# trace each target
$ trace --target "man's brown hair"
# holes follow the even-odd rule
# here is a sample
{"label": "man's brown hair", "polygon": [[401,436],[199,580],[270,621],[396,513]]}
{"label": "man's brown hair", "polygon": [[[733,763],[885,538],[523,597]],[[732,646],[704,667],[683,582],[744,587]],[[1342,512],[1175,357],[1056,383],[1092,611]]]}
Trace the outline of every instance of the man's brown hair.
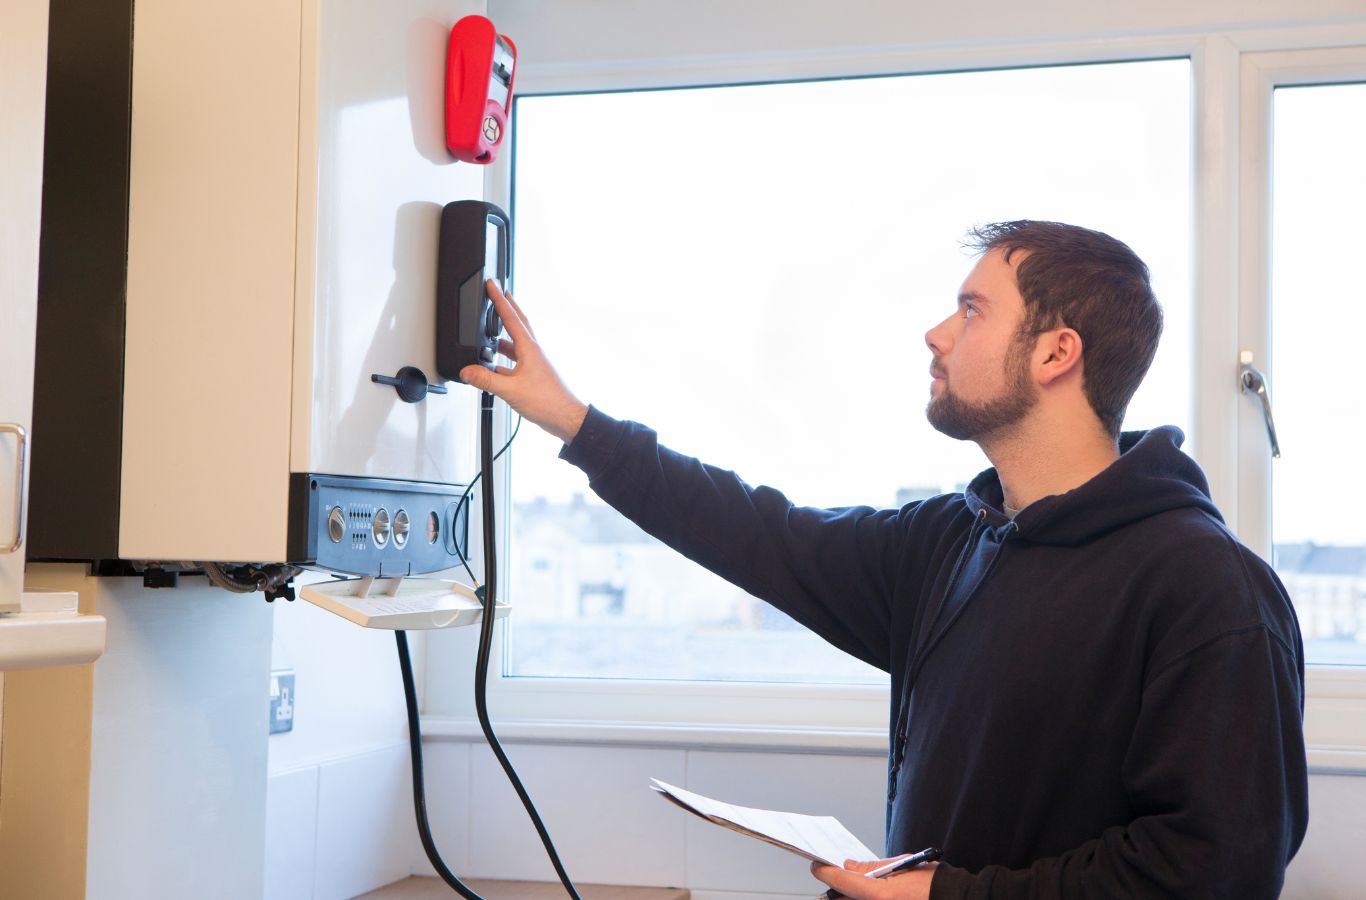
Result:
{"label": "man's brown hair", "polygon": [[1111,435],[1118,436],[1125,411],[1154,358],[1163,324],[1162,310],[1152,291],[1148,267],[1126,244],[1104,233],[1072,225],[1046,221],[1020,220],[978,226],[969,233],[964,245],[983,253],[1000,249],[1008,263],[1018,251],[1027,253],[1016,267],[1017,284],[1026,308],[1020,336],[1022,340],[1058,327],[1071,327],[1081,336],[1083,344],[1083,389],[1093,411]]}

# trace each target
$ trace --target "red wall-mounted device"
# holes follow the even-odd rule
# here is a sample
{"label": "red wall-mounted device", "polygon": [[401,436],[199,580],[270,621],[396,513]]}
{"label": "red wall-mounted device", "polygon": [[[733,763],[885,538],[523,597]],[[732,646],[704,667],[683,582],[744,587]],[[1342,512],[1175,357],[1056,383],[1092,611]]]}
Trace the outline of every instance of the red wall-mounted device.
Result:
{"label": "red wall-mounted device", "polygon": [[446,143],[451,154],[461,161],[486,165],[494,160],[508,133],[508,117],[511,103],[516,62],[516,46],[510,39],[498,33],[492,22],[483,16],[471,15],[460,19],[452,30],[448,47],[446,85]]}

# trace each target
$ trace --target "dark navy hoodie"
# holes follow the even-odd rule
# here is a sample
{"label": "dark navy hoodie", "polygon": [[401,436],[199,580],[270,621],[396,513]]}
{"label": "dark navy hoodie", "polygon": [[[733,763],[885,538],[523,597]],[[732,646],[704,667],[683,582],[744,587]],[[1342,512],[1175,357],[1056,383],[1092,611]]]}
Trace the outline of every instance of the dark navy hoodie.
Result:
{"label": "dark navy hoodie", "polygon": [[930,895],[939,898],[1275,897],[1307,825],[1307,777],[1302,731],[1304,654],[1289,597],[1268,565],[1236,541],[1211,501],[1203,472],[1179,447],[1183,436],[1173,427],[1123,434],[1119,460],[1075,490],[1037,500],[1011,520],[1001,513],[1003,493],[994,469],[981,473],[964,493],[938,496],[893,510],[797,508],[778,492],[659,446],[652,430],[592,411],[562,457],[584,469],[600,497],[666,544],[786,613],[846,652],[891,673],[891,701],[886,853],[890,856],[937,844],[945,850]]}

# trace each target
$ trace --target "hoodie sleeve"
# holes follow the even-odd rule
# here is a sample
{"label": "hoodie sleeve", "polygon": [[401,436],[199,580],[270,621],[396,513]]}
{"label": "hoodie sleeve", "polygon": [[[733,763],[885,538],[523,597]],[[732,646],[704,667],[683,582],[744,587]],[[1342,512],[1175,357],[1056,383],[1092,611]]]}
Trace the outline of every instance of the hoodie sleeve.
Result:
{"label": "hoodie sleeve", "polygon": [[721,577],[783,611],[842,650],[883,670],[889,669],[889,609],[900,534],[897,512],[858,507],[831,510],[796,507],[774,488],[749,486],[735,474],[662,447],[654,431],[635,423],[615,420],[592,407],[580,431],[560,456],[585,471],[596,494],[652,536]]}
{"label": "hoodie sleeve", "polygon": [[1273,899],[1279,895],[1287,863],[1298,848],[1307,827],[1307,776],[1302,727],[1302,653],[1286,645],[1261,624],[1223,634],[1171,662],[1148,679],[1138,723],[1122,774],[1135,814],[1127,826],[1111,828],[1077,848],[1016,871],[990,865],[975,873],[941,863],[932,882],[931,900],[1031,900],[1116,897]]}

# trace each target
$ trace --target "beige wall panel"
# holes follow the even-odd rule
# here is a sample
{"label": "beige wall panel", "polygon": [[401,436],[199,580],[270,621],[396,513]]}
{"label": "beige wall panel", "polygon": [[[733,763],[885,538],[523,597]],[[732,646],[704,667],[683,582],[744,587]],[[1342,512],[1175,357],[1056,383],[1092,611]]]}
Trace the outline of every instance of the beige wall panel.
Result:
{"label": "beige wall panel", "polygon": [[120,554],[125,558],[265,560],[283,559],[286,529],[293,308],[300,21],[298,5],[259,0],[224,5],[176,0],[143,0],[136,4],[126,366]]}
{"label": "beige wall panel", "polygon": [[[80,900],[86,896],[86,882],[93,715],[94,664],[4,672],[4,699],[0,732],[0,896],[36,900]],[[96,613],[96,580],[77,574],[76,568],[50,569],[51,573],[40,574],[30,582],[30,587],[47,586],[80,591],[80,613]]]}

